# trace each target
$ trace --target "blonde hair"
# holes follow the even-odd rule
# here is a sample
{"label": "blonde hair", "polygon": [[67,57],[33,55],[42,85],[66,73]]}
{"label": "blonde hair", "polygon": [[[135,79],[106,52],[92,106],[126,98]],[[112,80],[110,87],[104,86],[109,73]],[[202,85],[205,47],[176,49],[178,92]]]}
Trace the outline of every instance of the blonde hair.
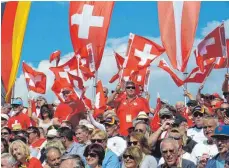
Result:
{"label": "blonde hair", "polygon": [[11,154],[16,161],[16,158],[14,158],[13,153],[13,146],[17,144],[21,146],[23,150],[24,153],[21,153],[25,155],[25,158],[28,158],[30,155],[30,150],[27,144],[26,145],[23,141],[19,140],[15,140],[17,141],[14,141],[10,144],[9,149],[10,156]]}
{"label": "blonde hair", "polygon": [[104,131],[97,129],[95,130],[94,130],[91,136],[92,137],[96,136],[97,135],[103,139],[106,140],[108,139],[107,133]]}
{"label": "blonde hair", "polygon": [[63,155],[65,151],[66,151],[64,146],[63,145],[61,141],[57,140],[51,140],[53,141],[48,141],[45,148],[47,149],[53,147],[55,147],[59,149],[61,153],[61,155]]}
{"label": "blonde hair", "polygon": [[136,141],[137,139],[141,147],[142,152],[145,154],[150,154],[149,145],[148,146],[148,141],[144,134],[139,132],[132,132],[129,137],[132,137],[136,139]]}
{"label": "blonde hair", "polygon": [[136,146],[131,146],[129,147],[128,147],[124,153],[124,156],[126,154],[127,155],[131,155],[134,159],[134,160],[137,164],[137,166],[139,166],[143,158],[143,156],[142,152],[140,148]]}

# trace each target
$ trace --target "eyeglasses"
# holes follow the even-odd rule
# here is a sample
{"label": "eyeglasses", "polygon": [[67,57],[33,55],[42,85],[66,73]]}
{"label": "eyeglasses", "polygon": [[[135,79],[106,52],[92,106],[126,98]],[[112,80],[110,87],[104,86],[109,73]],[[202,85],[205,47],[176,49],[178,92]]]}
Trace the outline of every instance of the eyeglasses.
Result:
{"label": "eyeglasses", "polygon": [[135,89],[135,86],[127,86],[126,89]]}
{"label": "eyeglasses", "polygon": [[192,115],[195,117],[199,117],[197,116],[202,117],[203,117],[203,113],[201,113],[197,112]]}
{"label": "eyeglasses", "polygon": [[128,146],[132,146],[133,143],[134,146],[138,145],[138,141],[131,141],[133,142],[129,141],[128,144]]}
{"label": "eyeglasses", "polygon": [[9,135],[9,133],[7,132],[1,132],[2,135]]}
{"label": "eyeglasses", "polygon": [[12,108],[17,108],[21,105],[12,105]]}
{"label": "eyeglasses", "polygon": [[164,119],[171,119],[171,116],[169,115],[164,115],[159,118],[161,119],[163,120]]}
{"label": "eyeglasses", "polygon": [[111,127],[115,125],[116,124],[112,124],[104,123],[105,127]]}
{"label": "eyeglasses", "polygon": [[228,109],[227,108],[220,108],[220,111],[224,111]]}
{"label": "eyeglasses", "polygon": [[134,132],[139,132],[143,133],[145,131],[141,129],[135,129]]}
{"label": "eyeglasses", "polygon": [[134,157],[130,155],[124,154],[123,157],[125,159],[129,158],[130,159],[134,160]]}
{"label": "eyeglasses", "polygon": [[97,156],[97,154],[95,153],[90,153],[83,155],[86,157],[90,156],[92,158],[96,158]]}
{"label": "eyeglasses", "polygon": [[3,118],[0,119],[6,121],[8,120],[4,118]]}
{"label": "eyeglasses", "polygon": [[195,105],[193,104],[187,104],[188,107],[195,107]]}
{"label": "eyeglasses", "polygon": [[166,153],[174,154],[174,150],[165,150],[161,152],[164,154],[168,154]]}
{"label": "eyeglasses", "polygon": [[91,139],[92,144],[93,143],[97,143],[95,142],[99,143],[103,143],[104,141],[104,139]]}

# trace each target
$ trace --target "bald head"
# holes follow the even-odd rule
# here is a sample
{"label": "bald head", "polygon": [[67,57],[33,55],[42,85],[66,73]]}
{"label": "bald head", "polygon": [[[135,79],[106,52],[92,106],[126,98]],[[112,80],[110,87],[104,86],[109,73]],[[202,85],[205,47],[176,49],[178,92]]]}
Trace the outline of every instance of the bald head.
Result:
{"label": "bald head", "polygon": [[46,159],[47,164],[51,167],[49,168],[58,168],[60,164],[60,161],[61,153],[59,149],[60,148],[55,147],[51,147],[47,149],[46,151],[46,155],[47,161]]}

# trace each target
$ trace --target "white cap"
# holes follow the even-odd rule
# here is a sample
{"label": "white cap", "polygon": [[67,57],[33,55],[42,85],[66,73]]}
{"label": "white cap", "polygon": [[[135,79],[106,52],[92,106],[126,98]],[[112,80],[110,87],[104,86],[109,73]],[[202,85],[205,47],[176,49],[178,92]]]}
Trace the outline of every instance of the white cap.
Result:
{"label": "white cap", "polygon": [[53,137],[57,136],[57,130],[56,129],[52,129],[47,132],[47,137]]}
{"label": "white cap", "polygon": [[145,113],[147,112],[141,111],[140,111],[137,117],[137,119],[141,119],[139,118],[144,119],[148,119],[149,118],[147,114]]}
{"label": "white cap", "polygon": [[1,114],[1,118],[3,118],[7,120],[8,122],[9,116],[6,114]]}
{"label": "white cap", "polygon": [[90,130],[94,130],[96,128],[91,124],[89,123],[84,125]]}

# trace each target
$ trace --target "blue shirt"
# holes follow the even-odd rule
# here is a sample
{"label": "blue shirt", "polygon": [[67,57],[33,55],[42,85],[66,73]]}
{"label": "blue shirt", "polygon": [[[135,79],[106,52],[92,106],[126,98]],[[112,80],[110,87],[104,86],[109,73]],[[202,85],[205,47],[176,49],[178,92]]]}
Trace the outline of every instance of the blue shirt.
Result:
{"label": "blue shirt", "polygon": [[121,164],[117,155],[109,149],[106,149],[106,151],[104,159],[102,163],[102,168],[120,168],[121,166]]}

